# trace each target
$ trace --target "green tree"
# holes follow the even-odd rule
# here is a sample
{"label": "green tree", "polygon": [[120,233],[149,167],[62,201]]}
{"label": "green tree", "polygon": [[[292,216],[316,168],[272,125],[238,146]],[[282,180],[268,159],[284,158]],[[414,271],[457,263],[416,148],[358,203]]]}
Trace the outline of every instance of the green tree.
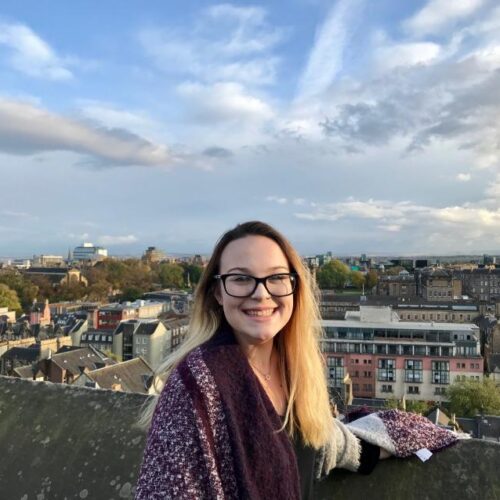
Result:
{"label": "green tree", "polygon": [[362,289],[362,288],[365,283],[365,277],[361,272],[357,271],[352,271],[350,274],[349,278],[351,283],[354,288],[358,289]]}
{"label": "green tree", "polygon": [[159,274],[159,278],[161,285],[165,288],[182,288],[184,285],[184,271],[182,267],[176,264],[168,263],[164,263],[160,265]]}
{"label": "green tree", "polygon": [[376,271],[374,270],[370,270],[365,276],[365,287],[368,291],[372,289],[377,285],[378,281],[378,275]]}
{"label": "green tree", "polygon": [[[426,401],[416,400],[406,400],[405,403],[406,410],[405,411],[413,413],[424,414],[428,412],[433,404]],[[391,398],[386,400],[384,405],[386,409],[402,409],[403,406],[401,400],[395,398]]]}
{"label": "green tree", "polygon": [[350,274],[350,270],[347,265],[338,260],[332,260],[319,268],[317,272],[317,279],[319,287],[323,289],[344,289]]}
{"label": "green tree", "polygon": [[121,297],[122,300],[127,301],[134,301],[140,298],[141,296],[144,292],[143,290],[137,287],[133,286],[131,286],[124,288]]}
{"label": "green tree", "polygon": [[189,278],[192,285],[196,285],[199,281],[203,272],[203,268],[200,266],[193,264],[187,264],[183,265],[184,271],[185,269],[186,280],[189,273]]}
{"label": "green tree", "polygon": [[10,289],[6,284],[0,284],[0,307],[8,307],[9,310],[20,311],[21,309],[21,305],[17,294],[15,290]]}
{"label": "green tree", "polygon": [[451,385],[447,391],[447,395],[450,401],[450,410],[458,416],[463,417],[472,417],[481,412],[491,415],[500,415],[500,388],[493,379],[485,378],[479,381],[470,379],[456,382]]}
{"label": "green tree", "polygon": [[94,283],[88,287],[87,292],[87,296],[88,300],[93,301],[106,301],[109,295],[112,288],[112,285],[108,282],[104,280],[101,280]]}

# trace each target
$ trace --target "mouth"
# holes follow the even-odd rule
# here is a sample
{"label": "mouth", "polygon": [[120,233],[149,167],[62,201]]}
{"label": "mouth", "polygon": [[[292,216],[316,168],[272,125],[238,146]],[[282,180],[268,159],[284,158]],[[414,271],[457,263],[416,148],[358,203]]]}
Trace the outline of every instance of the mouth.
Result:
{"label": "mouth", "polygon": [[257,318],[266,318],[270,317],[276,312],[278,308],[276,307],[274,308],[264,308],[244,309],[243,312],[244,314],[250,317]]}

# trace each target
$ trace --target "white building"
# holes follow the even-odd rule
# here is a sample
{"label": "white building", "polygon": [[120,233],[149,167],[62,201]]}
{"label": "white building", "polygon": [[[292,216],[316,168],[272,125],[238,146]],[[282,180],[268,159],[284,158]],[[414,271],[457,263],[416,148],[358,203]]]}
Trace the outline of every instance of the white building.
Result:
{"label": "white building", "polygon": [[73,254],[73,260],[78,261],[93,261],[100,260],[107,257],[108,253],[107,249],[101,247],[95,246],[91,243],[84,243],[80,246],[75,247]]}

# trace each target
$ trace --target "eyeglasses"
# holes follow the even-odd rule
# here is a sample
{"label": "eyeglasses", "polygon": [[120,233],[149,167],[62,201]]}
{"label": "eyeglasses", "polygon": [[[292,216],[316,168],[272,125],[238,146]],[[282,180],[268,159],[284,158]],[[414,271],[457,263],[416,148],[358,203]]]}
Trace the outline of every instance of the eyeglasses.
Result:
{"label": "eyeglasses", "polygon": [[214,275],[214,278],[222,281],[226,293],[232,297],[243,298],[249,297],[253,295],[259,284],[262,283],[269,294],[274,297],[283,297],[293,294],[295,290],[297,281],[297,277],[296,273],[283,273],[270,275],[262,278],[258,278],[250,275],[235,273],[228,273],[230,274]]}

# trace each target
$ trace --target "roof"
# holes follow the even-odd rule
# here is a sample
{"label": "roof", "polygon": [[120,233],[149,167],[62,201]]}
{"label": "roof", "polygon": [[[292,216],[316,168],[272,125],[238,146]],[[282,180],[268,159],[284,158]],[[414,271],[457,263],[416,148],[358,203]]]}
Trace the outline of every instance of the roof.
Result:
{"label": "roof", "polygon": [[34,362],[39,360],[40,354],[40,347],[13,347],[6,351],[1,357],[5,359],[14,359],[21,360],[25,362],[30,363]]}
{"label": "roof", "polygon": [[[13,369],[13,372],[21,378],[28,379],[33,379],[33,367],[31,366],[21,366],[23,367],[18,367]],[[36,370],[36,374],[42,374],[41,370],[37,368]]]}
{"label": "roof", "polygon": [[97,383],[100,388],[107,389],[111,389],[118,384],[120,385],[120,390],[124,392],[131,392],[148,394],[149,381],[153,374],[153,370],[141,356],[124,362],[91,371],[85,374],[89,378]]}
{"label": "roof", "polygon": [[67,268],[49,267],[48,268],[42,267],[32,267],[24,271],[25,273],[30,274],[38,274],[59,275],[64,275],[71,269]]}
{"label": "roof", "polygon": [[80,367],[94,370],[104,364],[107,365],[115,364],[116,362],[109,358],[93,347],[87,347],[55,354],[50,358],[51,362],[75,375],[80,374]]}
{"label": "roof", "polygon": [[160,320],[155,320],[153,321],[141,321],[138,326],[137,330],[135,332],[136,335],[151,335],[155,333],[158,328],[160,324]]}

